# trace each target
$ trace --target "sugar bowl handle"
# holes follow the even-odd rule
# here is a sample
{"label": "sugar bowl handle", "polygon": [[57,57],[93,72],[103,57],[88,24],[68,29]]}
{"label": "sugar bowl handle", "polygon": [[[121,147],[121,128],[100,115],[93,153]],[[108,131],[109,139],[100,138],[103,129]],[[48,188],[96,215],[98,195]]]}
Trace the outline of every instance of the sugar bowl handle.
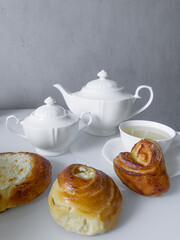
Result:
{"label": "sugar bowl handle", "polygon": [[80,120],[86,125],[84,126],[83,127],[79,129],[78,135],[80,135],[83,131],[87,129],[92,122],[92,116],[90,112],[82,112],[80,115]]}
{"label": "sugar bowl handle", "polygon": [[17,132],[10,127],[8,121],[10,120],[8,119],[15,118],[16,120],[16,124],[20,124],[21,120],[16,116],[15,115],[11,115],[7,117],[6,120],[5,125],[8,130],[13,133],[17,135],[18,136],[22,137],[22,138],[26,139],[28,138],[24,135]]}
{"label": "sugar bowl handle", "polygon": [[137,98],[141,98],[139,95],[139,91],[144,88],[148,89],[150,93],[150,96],[148,102],[142,107],[138,110],[136,111],[128,117],[128,119],[133,117],[143,111],[147,108],[149,107],[149,106],[152,102],[154,96],[153,92],[152,87],[146,85],[142,85],[138,87],[135,92],[135,95],[133,96],[136,101]]}

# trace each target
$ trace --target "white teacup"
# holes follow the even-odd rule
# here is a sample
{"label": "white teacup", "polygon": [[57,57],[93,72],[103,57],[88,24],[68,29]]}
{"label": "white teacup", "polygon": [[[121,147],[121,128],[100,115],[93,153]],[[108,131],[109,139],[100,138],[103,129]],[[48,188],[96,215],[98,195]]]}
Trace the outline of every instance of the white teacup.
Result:
{"label": "white teacup", "polygon": [[163,153],[164,153],[171,148],[180,145],[180,132],[178,132],[167,126],[163,124],[151,121],[139,120],[133,120],[131,121],[127,121],[120,124],[119,129],[123,145],[128,152],[130,152],[133,146],[142,139],[151,139],[155,141],[159,144],[161,148]]}

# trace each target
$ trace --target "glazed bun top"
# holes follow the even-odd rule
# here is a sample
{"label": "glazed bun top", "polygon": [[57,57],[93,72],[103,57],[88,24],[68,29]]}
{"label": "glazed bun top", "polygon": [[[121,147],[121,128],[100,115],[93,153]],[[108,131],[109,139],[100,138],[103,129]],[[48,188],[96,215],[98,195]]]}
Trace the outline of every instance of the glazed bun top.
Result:
{"label": "glazed bun top", "polygon": [[112,214],[121,206],[122,197],[118,188],[112,179],[107,175],[101,171],[84,165],[78,164],[73,164],[68,167],[61,172],[58,176],[59,192],[58,196],[60,201],[69,204],[73,207],[77,207],[76,211],[82,212],[93,215],[98,215],[103,218],[105,215]]}

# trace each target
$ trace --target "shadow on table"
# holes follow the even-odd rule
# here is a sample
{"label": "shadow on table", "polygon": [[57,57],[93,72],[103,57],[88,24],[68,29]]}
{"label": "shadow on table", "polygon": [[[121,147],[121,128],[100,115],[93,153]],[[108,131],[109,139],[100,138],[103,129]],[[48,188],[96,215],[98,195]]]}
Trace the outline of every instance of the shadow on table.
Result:
{"label": "shadow on table", "polygon": [[78,137],[77,141],[76,141],[71,145],[71,149],[72,151],[81,150],[81,152],[84,151],[100,147],[101,148],[103,147],[107,140],[108,141],[110,139],[115,137],[116,136],[107,137],[103,137],[93,136],[86,133],[84,133],[79,136]]}

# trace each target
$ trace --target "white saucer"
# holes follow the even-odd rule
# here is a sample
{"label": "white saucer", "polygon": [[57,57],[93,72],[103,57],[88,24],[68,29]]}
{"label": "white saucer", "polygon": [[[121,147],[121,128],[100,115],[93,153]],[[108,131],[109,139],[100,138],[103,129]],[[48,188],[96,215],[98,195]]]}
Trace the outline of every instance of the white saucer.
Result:
{"label": "white saucer", "polygon": [[[164,157],[166,164],[167,171],[170,177],[174,177],[178,175],[180,175],[180,147],[176,147],[168,151],[164,156]],[[106,142],[102,150],[102,153],[105,159],[113,166],[113,159],[117,156],[118,156],[120,152],[127,152],[123,146],[122,142],[120,137],[116,138],[114,138]]]}

